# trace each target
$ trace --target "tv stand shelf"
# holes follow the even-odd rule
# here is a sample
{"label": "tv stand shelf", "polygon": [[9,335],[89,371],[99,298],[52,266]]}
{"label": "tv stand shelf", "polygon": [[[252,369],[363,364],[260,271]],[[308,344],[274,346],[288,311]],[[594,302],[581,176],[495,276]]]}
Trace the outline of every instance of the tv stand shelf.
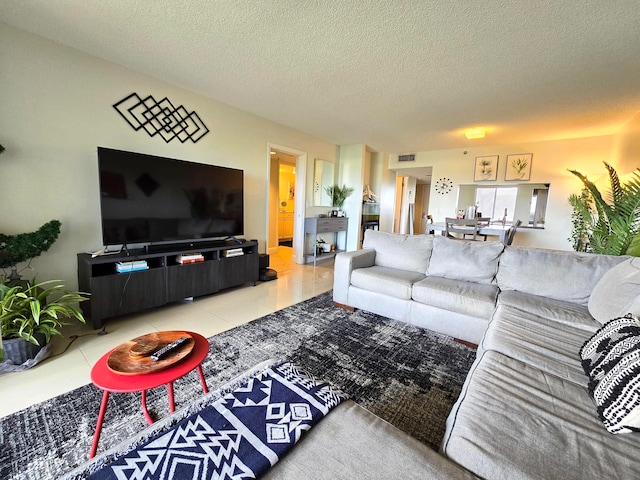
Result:
{"label": "tv stand shelf", "polygon": [[[129,251],[129,255],[124,253],[93,257],[87,253],[78,253],[78,278],[79,290],[91,294],[88,301],[79,303],[84,315],[89,319],[95,329],[100,329],[108,318],[140,311],[160,306],[186,298],[206,295],[250,282],[255,286],[259,275],[259,265],[258,242],[252,240],[239,243],[232,241],[204,244],[187,244],[169,247],[164,251],[148,253],[146,249]],[[144,270],[118,273],[115,266],[119,262],[127,262],[145,259],[149,268]],[[179,254],[198,253],[203,255],[204,261],[195,263],[179,264],[176,258]],[[243,255],[225,257],[227,250],[242,248]]]}

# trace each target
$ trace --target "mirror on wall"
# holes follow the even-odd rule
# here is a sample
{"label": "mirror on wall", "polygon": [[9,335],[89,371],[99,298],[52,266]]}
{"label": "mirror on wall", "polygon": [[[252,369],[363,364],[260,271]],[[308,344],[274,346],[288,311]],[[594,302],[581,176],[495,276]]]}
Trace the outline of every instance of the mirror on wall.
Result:
{"label": "mirror on wall", "polygon": [[315,206],[332,207],[332,200],[325,190],[325,188],[334,185],[334,163],[320,159],[315,159],[314,172],[313,197],[313,205]]}
{"label": "mirror on wall", "polygon": [[510,223],[520,219],[523,227],[536,228],[544,228],[547,204],[549,196],[550,184],[530,183],[522,183],[510,185],[460,185],[458,195],[457,210],[465,212],[469,206],[475,206],[482,217],[489,217],[495,222],[504,220]]}

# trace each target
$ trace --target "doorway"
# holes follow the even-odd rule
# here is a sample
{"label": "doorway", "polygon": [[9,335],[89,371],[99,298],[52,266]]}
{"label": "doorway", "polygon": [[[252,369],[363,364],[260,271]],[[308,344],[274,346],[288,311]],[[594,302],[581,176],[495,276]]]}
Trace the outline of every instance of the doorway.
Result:
{"label": "doorway", "polygon": [[272,155],[272,161],[278,161],[278,216],[277,218],[278,246],[293,249],[294,227],[295,201],[296,167],[295,169],[296,158],[295,156],[276,151]]}
{"label": "doorway", "polygon": [[301,152],[284,146],[268,144],[268,175],[267,228],[267,242],[266,252],[270,255],[278,255],[283,258],[288,258],[289,262],[304,263],[303,249],[304,241],[304,201],[306,177],[306,166],[307,156],[305,152]]}

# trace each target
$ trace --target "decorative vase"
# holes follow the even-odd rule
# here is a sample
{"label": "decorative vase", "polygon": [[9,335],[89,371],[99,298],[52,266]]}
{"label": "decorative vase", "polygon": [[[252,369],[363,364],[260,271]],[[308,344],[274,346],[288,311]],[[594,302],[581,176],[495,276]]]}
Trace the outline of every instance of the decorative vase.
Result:
{"label": "decorative vase", "polygon": [[21,338],[3,339],[2,344],[4,351],[4,360],[11,360],[14,365],[21,365],[28,360],[35,358],[38,353],[45,345],[45,335],[37,333],[33,336],[35,336],[40,345],[36,345]]}

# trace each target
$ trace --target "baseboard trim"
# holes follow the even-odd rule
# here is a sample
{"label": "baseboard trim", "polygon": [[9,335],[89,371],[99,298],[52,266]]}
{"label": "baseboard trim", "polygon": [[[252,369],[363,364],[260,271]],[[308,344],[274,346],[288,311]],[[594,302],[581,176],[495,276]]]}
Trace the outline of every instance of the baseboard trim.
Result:
{"label": "baseboard trim", "polygon": [[351,312],[353,312],[355,311],[355,307],[354,307],[344,304],[339,303],[334,301],[333,303],[335,307],[341,308],[347,310]]}
{"label": "baseboard trim", "polygon": [[455,338],[454,339],[455,341],[464,345],[475,350],[477,350],[478,345],[461,339]]}

